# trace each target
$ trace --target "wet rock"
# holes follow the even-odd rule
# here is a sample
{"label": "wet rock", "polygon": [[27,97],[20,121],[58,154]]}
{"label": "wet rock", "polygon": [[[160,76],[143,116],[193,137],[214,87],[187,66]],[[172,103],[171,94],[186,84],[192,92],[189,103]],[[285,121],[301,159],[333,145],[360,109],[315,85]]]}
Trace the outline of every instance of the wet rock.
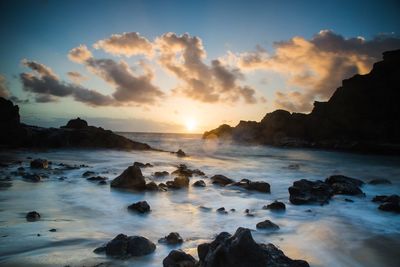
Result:
{"label": "wet rock", "polygon": [[109,179],[106,177],[99,176],[96,176],[92,177],[86,179],[89,181],[105,181]]}
{"label": "wet rock", "polygon": [[400,202],[400,196],[396,195],[392,195],[388,196],[384,195],[377,195],[379,196],[375,196],[372,200],[374,202],[382,202],[380,203],[389,202],[394,202],[392,203]]}
{"label": "wet rock", "polygon": [[256,228],[260,229],[271,230],[278,230],[280,227],[276,224],[270,221],[271,220],[266,220],[261,222],[260,222],[256,224]]}
{"label": "wet rock", "polygon": [[233,183],[232,185],[241,187],[248,190],[261,192],[264,193],[270,193],[270,184],[266,182],[261,182],[257,181],[253,182],[247,179],[243,179],[239,182]]}
{"label": "wet rock", "polygon": [[107,185],[107,183],[104,179],[103,181],[99,181],[98,184],[99,185]]}
{"label": "wet rock", "polygon": [[146,190],[151,191],[158,191],[159,189],[159,188],[155,182],[152,181],[146,184]]}
{"label": "wet rock", "polygon": [[54,232],[58,231],[54,228],[53,228],[48,231],[50,232]]}
{"label": "wet rock", "polygon": [[285,211],[286,209],[286,207],[284,203],[279,201],[276,201],[275,199],[275,201],[271,203],[264,207],[262,208],[274,211]]}
{"label": "wet rock", "polygon": [[189,185],[189,178],[185,176],[177,176],[179,177],[175,177],[173,181],[167,181],[166,183],[167,187],[175,189],[179,189],[184,187],[188,187]]}
{"label": "wet rock", "polygon": [[369,180],[368,184],[373,185],[389,184],[392,184],[390,180],[386,179],[374,179],[370,181]]}
{"label": "wet rock", "polygon": [[216,210],[216,211],[221,214],[227,214],[228,213],[225,209],[224,207],[221,207]]}
{"label": "wet rock", "polygon": [[30,166],[31,168],[42,169],[47,169],[48,167],[48,161],[46,159],[42,159],[38,158],[39,159],[35,159],[30,162]]}
{"label": "wet rock", "polygon": [[136,167],[142,168],[153,167],[153,165],[149,163],[143,164],[145,163],[138,162],[134,162],[133,166],[138,166]]}
{"label": "wet rock", "polygon": [[332,196],[334,192],[330,185],[322,181],[318,180],[314,182],[304,179],[293,182],[293,186],[289,187],[290,198],[289,199],[291,203],[296,205],[307,204],[327,204]]}
{"label": "wet rock", "polygon": [[206,187],[206,183],[202,180],[199,180],[193,183],[194,188],[195,187]]}
{"label": "wet rock", "polygon": [[324,181],[331,186],[334,192],[334,194],[353,195],[361,195],[363,194],[362,189],[358,188],[364,184],[364,182],[358,179],[348,177],[341,175],[334,175],[329,177]]}
{"label": "wet rock", "polygon": [[231,179],[223,175],[215,175],[210,178],[213,184],[216,184],[222,186],[226,186],[226,185],[234,183],[234,180]]}
{"label": "wet rock", "polygon": [[163,261],[163,267],[195,267],[197,262],[192,256],[186,253],[181,250],[172,250],[168,255]]}
{"label": "wet rock", "polygon": [[40,220],[41,217],[39,213],[35,211],[31,211],[32,212],[28,212],[26,215],[26,219],[27,221],[31,222],[35,221]]}
{"label": "wet rock", "polygon": [[123,173],[114,179],[111,183],[111,187],[139,190],[145,190],[146,188],[146,184],[145,179],[139,167],[133,165],[133,166],[128,167]]}
{"label": "wet rock", "polygon": [[186,157],[187,156],[185,152],[183,150],[179,149],[176,153],[177,156],[180,157]]}
{"label": "wet rock", "polygon": [[167,191],[168,190],[168,186],[164,183],[159,183],[158,186],[159,190],[163,191]]}
{"label": "wet rock", "polygon": [[40,175],[36,174],[27,174],[23,175],[23,177],[24,179],[29,181],[32,182],[39,182],[43,179],[42,178]]}
{"label": "wet rock", "polygon": [[378,202],[382,203],[378,208],[379,210],[391,212],[400,213],[400,196],[396,195],[387,196],[385,195],[381,195],[379,196],[375,196],[372,201],[374,202]]}
{"label": "wet rock", "polygon": [[246,216],[250,217],[254,217],[254,215],[255,214],[251,213],[250,209],[245,209],[245,212]]}
{"label": "wet rock", "polygon": [[184,164],[180,164],[176,170],[171,173],[171,175],[183,176],[187,177],[191,177],[194,175],[202,176],[206,175],[202,171],[198,169],[193,169],[195,170],[190,169]]}
{"label": "wet rock", "polygon": [[112,240],[106,244],[105,249],[101,247],[94,250],[94,252],[99,253],[103,251],[109,256],[120,258],[124,258],[132,256],[143,256],[152,253],[156,249],[156,245],[146,238],[141,236],[127,236],[123,234],[120,234]]}
{"label": "wet rock", "polygon": [[293,260],[284,255],[284,253],[272,244],[257,244],[253,239],[250,230],[245,228],[238,228],[235,234],[232,236],[228,233],[224,232],[220,233],[211,243],[205,243],[198,246],[199,267],[213,267],[211,266],[226,267],[236,266],[245,267],[305,267],[309,266],[307,262],[300,260]]}
{"label": "wet rock", "polygon": [[157,178],[161,178],[169,175],[170,174],[166,171],[159,171],[161,172],[156,172],[152,175]]}
{"label": "wet rock", "polygon": [[95,172],[91,171],[85,171],[82,175],[82,177],[87,177],[95,175]]}
{"label": "wet rock", "polygon": [[355,201],[351,199],[345,198],[344,200],[347,202],[353,203]]}
{"label": "wet rock", "polygon": [[157,242],[169,244],[170,245],[174,245],[183,243],[183,239],[182,238],[179,234],[180,233],[174,232],[172,232],[168,234],[168,235],[163,238],[159,239],[159,241]]}
{"label": "wet rock", "polygon": [[132,210],[141,213],[146,213],[150,212],[150,205],[145,201],[140,201],[135,203],[134,203],[129,206],[128,207],[129,210]]}

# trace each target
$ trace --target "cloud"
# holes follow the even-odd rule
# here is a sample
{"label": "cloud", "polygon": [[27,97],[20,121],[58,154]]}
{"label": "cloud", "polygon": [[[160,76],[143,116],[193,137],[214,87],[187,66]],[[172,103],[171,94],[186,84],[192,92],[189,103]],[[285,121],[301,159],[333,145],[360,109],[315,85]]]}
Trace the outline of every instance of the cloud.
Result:
{"label": "cloud", "polygon": [[140,36],[140,34],[136,32],[131,32],[127,33],[119,34],[114,34],[110,37],[106,39],[97,42],[92,46],[97,49],[102,49],[107,52],[114,55],[124,55],[128,57],[142,54],[146,55],[151,56],[153,51],[152,43],[144,37]]}
{"label": "cloud", "polygon": [[94,106],[110,105],[115,104],[115,100],[112,97],[101,94],[93,90],[87,89],[78,85],[65,82],[60,80],[56,74],[48,67],[35,61],[23,60],[22,64],[34,71],[30,73],[21,73],[20,78],[23,85],[23,89],[34,94],[36,102],[41,102],[41,103],[58,101],[59,97],[66,97],[71,96],[77,101],[85,103]]}
{"label": "cloud", "polygon": [[71,61],[78,63],[82,63],[89,59],[90,58],[92,58],[92,54],[88,49],[86,45],[81,45],[69,51],[68,56]]}
{"label": "cloud", "polygon": [[400,46],[400,38],[390,35],[380,35],[370,40],[366,40],[362,37],[350,38],[346,38],[329,30],[323,30],[308,40],[302,37],[294,37],[287,41],[279,42],[275,43],[275,54],[269,54],[265,49],[258,47],[254,52],[244,53],[237,56],[238,66],[242,69],[252,70],[253,69],[261,69],[271,71],[275,71],[287,77],[289,86],[298,89],[288,92],[277,91],[275,103],[277,107],[284,108],[294,111],[310,111],[314,100],[325,100],[329,98],[339,85],[340,86],[343,79],[348,78],[358,73],[363,74],[369,72],[374,62],[378,61],[381,57],[381,53],[388,50],[398,49]]}
{"label": "cloud", "polygon": [[9,97],[9,93],[10,94],[6,84],[6,80],[4,76],[0,74],[0,97],[7,98]]}
{"label": "cloud", "polygon": [[70,80],[71,80],[75,83],[79,84],[88,78],[84,76],[78,72],[74,71],[69,71],[71,72],[67,72],[67,74]]}
{"label": "cloud", "polygon": [[244,79],[244,77],[238,68],[230,68],[217,59],[212,61],[210,66],[203,62],[206,58],[206,53],[200,38],[195,36],[191,36],[188,34],[178,35],[174,33],[167,33],[155,39],[155,47],[159,53],[158,60],[161,66],[177,77],[182,83],[173,91],[182,94],[188,97],[199,101],[211,103],[221,101],[234,102],[242,99],[247,103],[256,103],[255,90],[249,86],[243,86],[239,85],[239,81]]}

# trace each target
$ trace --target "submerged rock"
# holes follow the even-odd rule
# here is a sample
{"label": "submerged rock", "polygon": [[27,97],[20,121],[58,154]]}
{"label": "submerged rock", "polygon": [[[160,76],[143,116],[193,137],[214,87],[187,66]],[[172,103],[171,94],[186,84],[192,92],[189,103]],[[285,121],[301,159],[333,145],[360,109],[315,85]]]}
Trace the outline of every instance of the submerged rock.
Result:
{"label": "submerged rock", "polygon": [[182,238],[179,234],[180,233],[174,232],[172,232],[168,234],[168,235],[163,238],[159,239],[159,241],[157,242],[169,244],[170,245],[174,245],[183,243],[183,239]]}
{"label": "submerged rock", "polygon": [[151,191],[158,191],[159,189],[158,185],[153,181],[150,182],[146,184],[146,190]]}
{"label": "submerged rock", "polygon": [[111,182],[111,187],[139,190],[145,190],[146,188],[146,184],[145,179],[139,167],[132,165],[127,168],[124,172],[113,180]]}
{"label": "submerged rock", "polygon": [[42,180],[42,176],[41,176],[37,174],[25,174],[24,173],[23,178],[31,182],[40,182]]}
{"label": "submerged rock", "polygon": [[280,227],[276,224],[270,221],[271,220],[266,220],[261,222],[260,222],[256,224],[256,228],[260,229],[271,230],[278,230]]}
{"label": "submerged rock", "polygon": [[99,176],[96,176],[92,177],[86,179],[89,181],[105,181],[109,179],[106,177]]}
{"label": "submerged rock", "polygon": [[30,166],[31,168],[42,169],[47,169],[49,164],[48,165],[48,161],[45,159],[38,159],[40,158],[33,160],[30,162]]}
{"label": "submerged rock", "polygon": [[31,211],[32,212],[28,212],[26,215],[26,219],[27,221],[31,222],[35,221],[40,220],[41,217],[39,213],[35,211]]}
{"label": "submerged rock", "polygon": [[141,213],[146,213],[150,212],[150,205],[145,201],[140,201],[135,203],[134,203],[129,206],[128,207],[129,210],[132,210]]}
{"label": "submerged rock", "polygon": [[161,178],[169,175],[170,174],[166,171],[160,171],[156,172],[152,175],[157,178]]}
{"label": "submerged rock", "polygon": [[95,172],[91,171],[85,171],[82,175],[82,177],[87,177],[95,175]]}
{"label": "submerged rock", "polygon": [[382,203],[378,208],[379,210],[391,212],[400,213],[400,196],[396,195],[392,195],[388,196],[384,195],[379,195],[381,196],[375,196],[372,201],[374,202],[378,202]]}
{"label": "submerged rock", "polygon": [[176,170],[171,173],[171,175],[175,175],[188,177],[192,177],[193,175],[204,176],[205,174],[201,170],[197,169],[190,169],[184,164],[180,164]]}
{"label": "submerged rock", "polygon": [[101,247],[94,250],[95,253],[99,253],[104,252],[109,256],[120,258],[124,258],[132,256],[143,256],[152,253],[156,249],[156,245],[152,242],[146,238],[141,236],[129,236],[122,234],[120,234],[112,240],[106,244],[105,248]]}
{"label": "submerged rock", "polygon": [[291,203],[296,205],[307,204],[327,204],[332,196],[334,192],[330,185],[322,181],[318,180],[313,182],[305,179],[293,182],[293,186],[289,187],[290,198],[289,199]]}
{"label": "submerged rock", "polygon": [[245,228],[238,228],[236,232],[233,236],[226,232],[221,233],[210,243],[205,243],[198,246],[199,267],[212,267],[216,266],[221,267],[230,267],[234,266],[247,267],[307,267],[309,266],[307,262],[302,260],[293,260],[284,255],[284,253],[272,244],[257,244],[252,237],[250,230]]}
{"label": "submerged rock", "polygon": [[206,183],[202,180],[199,180],[193,183],[194,188],[195,187],[206,187]]}
{"label": "submerged rock", "polygon": [[175,189],[179,189],[181,188],[188,187],[189,185],[189,178],[185,176],[177,176],[179,177],[175,177],[173,181],[167,181],[166,183],[167,187]]}
{"label": "submerged rock", "polygon": [[226,185],[234,183],[234,180],[231,179],[223,175],[215,175],[210,178],[213,184],[217,184],[221,186],[226,186]]}
{"label": "submerged rock", "polygon": [[275,211],[285,211],[286,209],[286,207],[284,203],[276,200],[275,201],[271,203],[266,206],[265,206],[262,208],[270,210]]}
{"label": "submerged rock", "polygon": [[256,181],[254,181],[254,182],[247,179],[243,179],[239,182],[234,183],[231,185],[241,187],[247,190],[256,191],[264,193],[270,193],[270,184],[266,182]]}
{"label": "submerged rock", "polygon": [[181,250],[172,250],[168,255],[163,261],[163,267],[195,267],[197,262],[192,256],[186,253]]}

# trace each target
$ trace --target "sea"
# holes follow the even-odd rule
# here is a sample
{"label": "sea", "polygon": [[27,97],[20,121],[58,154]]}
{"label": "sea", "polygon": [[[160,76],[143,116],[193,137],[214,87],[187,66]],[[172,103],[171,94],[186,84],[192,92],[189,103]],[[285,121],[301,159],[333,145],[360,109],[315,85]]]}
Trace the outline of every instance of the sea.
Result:
{"label": "sea", "polygon": [[[0,160],[9,162],[22,161],[0,169],[0,266],[162,266],[163,260],[172,249],[181,249],[197,258],[197,245],[211,241],[219,233],[225,231],[233,234],[238,227],[251,228],[253,237],[258,243],[272,243],[284,252],[290,258],[307,260],[311,266],[371,267],[387,266],[400,267],[400,214],[380,211],[372,199],[376,195],[400,194],[400,157],[372,155],[298,148],[279,148],[267,146],[243,145],[212,140],[204,140],[197,134],[125,133],[119,133],[130,139],[147,143],[155,148],[170,151],[183,150],[188,156],[181,159],[169,152],[90,149],[0,150]],[[155,166],[141,169],[147,181],[164,182],[174,177],[154,178],[152,174],[157,171],[174,171],[179,164],[203,171],[207,177],[192,177],[190,183],[203,179],[208,185],[204,188],[192,187],[164,192],[133,192],[116,189],[85,180],[81,175],[88,170],[112,180],[135,162],[150,163]],[[335,174],[341,174],[363,180],[366,184],[362,186],[365,197],[336,195],[327,205],[294,205],[289,202],[288,188],[298,179],[321,180]],[[94,249],[106,243],[120,233],[144,236],[158,245],[155,252],[146,256],[119,260],[93,253]],[[271,185],[271,193],[258,193],[230,186],[220,187],[212,184],[208,178],[216,174],[221,174],[238,181],[245,178],[254,181],[265,181]],[[143,215],[128,211],[127,206],[143,199],[151,205],[151,213]],[[29,182],[16,174],[20,166],[30,173],[38,172],[45,178],[39,183]],[[183,244],[172,246],[157,241],[171,232],[178,232],[184,239]],[[30,159],[43,158],[52,162],[50,170],[30,170]],[[267,219],[277,224],[281,228],[276,231],[256,230],[256,224]],[[277,213],[261,208],[276,200],[284,202],[287,211]],[[26,222],[25,213],[35,210],[41,214],[41,220],[34,222]],[[378,177],[390,180],[393,184],[383,185],[371,185],[367,182]],[[63,170],[61,164],[82,166],[75,169]],[[227,214],[215,212],[219,207],[225,207]],[[255,216],[245,216],[246,208]]]}

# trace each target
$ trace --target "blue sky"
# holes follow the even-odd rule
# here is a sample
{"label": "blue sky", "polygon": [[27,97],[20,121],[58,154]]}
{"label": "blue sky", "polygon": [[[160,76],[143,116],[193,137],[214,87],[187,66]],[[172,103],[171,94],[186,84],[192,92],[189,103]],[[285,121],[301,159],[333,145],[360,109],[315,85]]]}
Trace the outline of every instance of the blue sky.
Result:
{"label": "blue sky", "polygon": [[[137,32],[151,41],[169,31],[179,35],[185,33],[201,38],[207,57],[204,61],[208,65],[212,59],[226,56],[228,51],[239,54],[254,51],[256,45],[260,45],[271,54],[275,53],[274,42],[287,41],[296,36],[309,40],[322,30],[328,29],[345,38],[361,36],[369,40],[380,34],[388,34],[393,37],[400,33],[400,5],[398,1],[255,1],[1,1],[0,8],[2,13],[0,31],[2,37],[0,53],[0,74],[6,78],[8,90],[14,95],[22,99],[29,97],[23,89],[18,75],[28,70],[21,65],[21,59],[33,60],[48,66],[64,80],[68,71],[76,71],[85,73],[85,66],[71,62],[67,57],[69,50],[81,44],[91,45],[112,35],[127,32]],[[115,127],[123,130],[166,131],[185,131],[178,126],[184,123],[176,119],[158,118],[151,107],[146,108],[134,106],[128,108],[108,107],[88,107],[84,104],[68,99],[60,99],[55,103],[36,103],[31,99],[29,104],[20,104],[23,119],[44,125],[56,126],[65,118],[83,113],[107,127],[106,119],[102,122],[101,118],[115,118],[135,121],[131,127]],[[300,90],[299,85],[285,86],[287,77],[281,75],[272,75],[270,70],[263,68],[251,72],[243,70],[247,82],[269,101],[249,106],[238,103],[232,103],[227,106],[225,119],[221,117],[211,123],[206,122],[206,113],[194,112],[189,119],[199,120],[199,131],[223,122],[237,123],[239,119],[261,119],[265,112],[274,110],[273,99],[276,89],[292,90]],[[87,73],[91,78],[86,85],[104,92],[109,90],[107,83]],[[133,66],[137,58],[116,57],[100,50],[93,51],[96,57],[105,58],[123,59]],[[164,76],[163,80],[169,87],[176,83],[167,81],[169,76],[155,65],[155,74]],[[195,102],[197,110],[212,109],[212,105]],[[268,78],[266,85],[256,83],[264,76]],[[173,113],[177,111],[165,106],[164,111]],[[163,88],[159,81],[159,87],[167,93],[171,88]],[[160,120],[165,123],[165,127],[158,127]],[[141,121],[145,123],[146,127],[141,127]]]}

